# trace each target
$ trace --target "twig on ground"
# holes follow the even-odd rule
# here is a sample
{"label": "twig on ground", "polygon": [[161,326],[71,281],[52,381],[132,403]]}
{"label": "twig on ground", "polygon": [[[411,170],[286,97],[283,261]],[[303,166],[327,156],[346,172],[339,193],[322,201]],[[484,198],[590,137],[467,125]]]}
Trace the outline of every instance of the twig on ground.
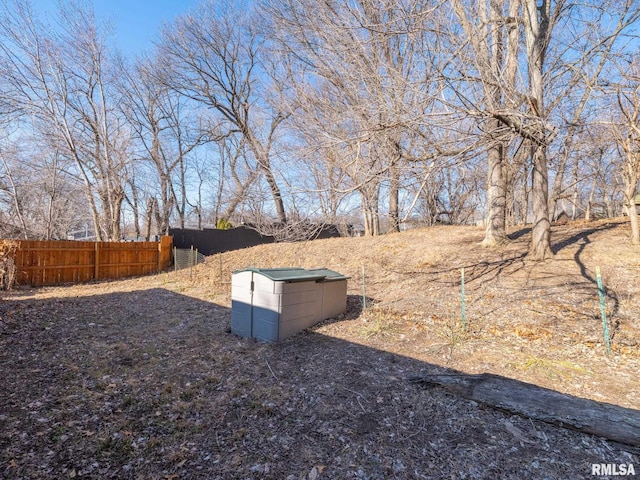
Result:
{"label": "twig on ground", "polygon": [[270,365],[268,361],[269,360],[265,358],[266,363],[271,373],[275,380],[279,380],[278,379],[276,375]]}
{"label": "twig on ground", "polygon": [[344,390],[354,394],[356,397],[356,399],[360,407],[363,411],[363,413],[366,413],[367,412],[365,408],[360,401],[360,397],[362,396],[360,393],[353,390],[349,389],[345,387],[339,387],[343,389],[345,389]]}

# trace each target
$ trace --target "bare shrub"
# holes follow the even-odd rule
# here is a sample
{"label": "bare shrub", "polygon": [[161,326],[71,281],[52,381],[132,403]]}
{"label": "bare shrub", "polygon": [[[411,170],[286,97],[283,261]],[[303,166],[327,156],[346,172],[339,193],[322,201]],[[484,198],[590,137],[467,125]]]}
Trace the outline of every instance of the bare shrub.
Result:
{"label": "bare shrub", "polygon": [[0,290],[10,290],[15,286],[16,275],[15,254],[18,247],[18,242],[10,240],[0,240]]}

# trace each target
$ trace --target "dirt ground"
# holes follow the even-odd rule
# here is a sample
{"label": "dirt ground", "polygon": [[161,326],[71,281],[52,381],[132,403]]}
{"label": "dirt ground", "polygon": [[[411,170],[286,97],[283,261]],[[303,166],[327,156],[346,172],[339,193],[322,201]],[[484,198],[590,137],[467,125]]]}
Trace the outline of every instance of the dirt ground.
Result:
{"label": "dirt ground", "polygon": [[[592,476],[592,464],[632,464],[640,475],[640,451],[633,447],[499,411],[439,390],[412,384],[407,378],[426,373],[491,373],[535,384],[575,396],[640,410],[640,249],[628,244],[628,226],[621,220],[561,225],[553,230],[554,259],[536,263],[525,258],[530,231],[514,230],[508,246],[492,250],[480,247],[483,231],[474,227],[437,227],[372,238],[329,239],[303,243],[267,245],[210,257],[196,268],[122,281],[33,289],[25,287],[4,294],[0,307],[0,479],[77,478],[158,479],[552,479],[607,478]],[[230,272],[247,267],[328,267],[350,276],[347,313],[277,344],[260,343],[230,334]],[[596,266],[602,270],[612,351],[605,353],[596,280]],[[465,270],[466,331],[461,326],[461,267]]]}

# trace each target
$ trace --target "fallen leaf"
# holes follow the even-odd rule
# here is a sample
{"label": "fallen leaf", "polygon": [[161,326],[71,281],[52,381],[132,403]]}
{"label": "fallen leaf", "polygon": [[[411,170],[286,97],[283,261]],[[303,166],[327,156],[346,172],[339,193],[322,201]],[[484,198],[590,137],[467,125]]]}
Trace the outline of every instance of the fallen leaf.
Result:
{"label": "fallen leaf", "polygon": [[317,480],[320,474],[317,468],[317,467],[314,466],[311,470],[308,475],[308,480]]}

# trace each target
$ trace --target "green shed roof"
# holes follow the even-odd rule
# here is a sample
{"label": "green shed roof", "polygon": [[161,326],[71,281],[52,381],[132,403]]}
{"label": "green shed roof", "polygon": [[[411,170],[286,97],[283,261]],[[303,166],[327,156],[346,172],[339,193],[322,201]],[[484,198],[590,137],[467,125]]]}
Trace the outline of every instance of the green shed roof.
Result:
{"label": "green shed roof", "polygon": [[324,281],[330,281],[345,280],[351,278],[338,272],[329,269],[323,268],[317,268],[315,269],[311,269],[308,271],[319,274],[324,275]]}
{"label": "green shed roof", "polygon": [[249,268],[244,271],[252,271],[260,274],[274,281],[296,282],[305,281],[313,281],[325,279],[325,275],[312,272],[302,268],[290,267],[292,268],[277,268],[267,269]]}
{"label": "green shed roof", "polygon": [[349,278],[337,272],[328,269],[322,268],[308,270],[303,268],[293,267],[285,268],[273,268],[269,269],[249,268],[239,271],[251,271],[262,275],[274,281],[291,282],[314,281],[335,281]]}

